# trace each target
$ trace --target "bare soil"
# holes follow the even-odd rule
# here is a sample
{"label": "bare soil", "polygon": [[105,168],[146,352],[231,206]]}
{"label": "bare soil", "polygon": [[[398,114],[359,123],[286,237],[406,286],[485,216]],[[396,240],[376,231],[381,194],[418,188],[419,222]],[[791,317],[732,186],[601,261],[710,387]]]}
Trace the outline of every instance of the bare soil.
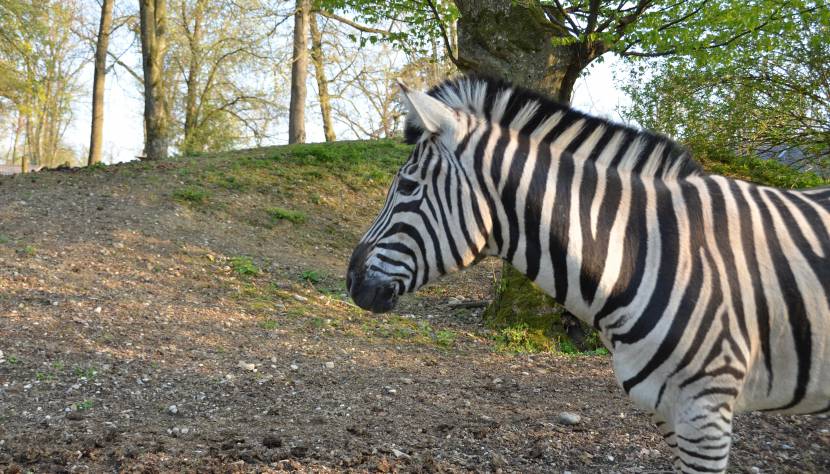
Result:
{"label": "bare soil", "polygon": [[[206,203],[179,202],[173,196],[202,166],[224,166],[221,160],[128,164],[90,172],[47,172],[0,181],[0,473],[25,472],[565,472],[669,472],[671,455],[645,414],[631,406],[613,377],[609,357],[500,353],[475,309],[452,309],[448,298],[488,299],[499,263],[491,260],[405,299],[396,315],[373,315],[356,308],[342,298],[343,274],[350,250],[383,201],[382,185],[349,194],[347,184],[309,179],[284,184],[291,192],[214,189]],[[733,472],[830,472],[830,421],[825,417],[748,414],[738,417],[731,466]],[[306,222],[262,222],[261,206],[280,205],[305,211]],[[570,427],[557,422],[560,411],[577,412],[582,421]],[[249,256],[259,271],[246,272],[242,255]]]}

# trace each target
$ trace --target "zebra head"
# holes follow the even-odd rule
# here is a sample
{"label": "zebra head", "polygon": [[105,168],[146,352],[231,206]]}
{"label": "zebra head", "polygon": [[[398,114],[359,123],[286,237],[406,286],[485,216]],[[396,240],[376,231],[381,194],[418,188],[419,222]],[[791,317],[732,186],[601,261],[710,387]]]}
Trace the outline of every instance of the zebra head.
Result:
{"label": "zebra head", "polygon": [[470,128],[471,118],[467,113],[455,110],[439,100],[425,93],[411,90],[400,84],[404,101],[408,109],[408,135],[415,148],[392,182],[383,208],[355,249],[350,260],[347,276],[347,289],[356,304],[374,312],[386,312],[394,307],[400,294],[413,291],[437,277],[470,265],[484,254],[488,231],[485,223],[489,217],[475,174],[471,171],[473,158],[456,152]]}

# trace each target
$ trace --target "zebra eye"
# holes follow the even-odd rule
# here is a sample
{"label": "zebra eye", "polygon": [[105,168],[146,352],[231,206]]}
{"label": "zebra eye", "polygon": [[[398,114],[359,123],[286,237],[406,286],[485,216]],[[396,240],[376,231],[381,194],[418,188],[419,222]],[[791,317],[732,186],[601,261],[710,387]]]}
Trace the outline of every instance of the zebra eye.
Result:
{"label": "zebra eye", "polygon": [[397,190],[402,194],[407,196],[413,194],[418,188],[419,184],[415,181],[406,178],[400,177],[398,185]]}

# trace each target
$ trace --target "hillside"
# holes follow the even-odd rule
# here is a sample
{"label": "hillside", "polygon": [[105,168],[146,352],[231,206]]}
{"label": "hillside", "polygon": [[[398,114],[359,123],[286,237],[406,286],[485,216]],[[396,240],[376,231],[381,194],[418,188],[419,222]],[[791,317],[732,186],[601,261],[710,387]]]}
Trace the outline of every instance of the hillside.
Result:
{"label": "hillside", "polygon": [[[266,148],[177,159],[0,178],[0,472],[183,472],[358,471],[652,472],[670,469],[670,455],[646,416],[628,402],[612,377],[609,357],[514,353],[503,346],[510,341],[483,328],[477,310],[458,308],[449,302],[489,298],[500,262],[490,260],[403,299],[397,314],[375,315],[358,309],[344,298],[344,273],[350,251],[382,204],[386,187],[410,147],[390,141]],[[830,423],[826,417],[739,416],[732,465],[735,472],[827,472],[830,468]],[[577,425],[559,424],[558,414],[566,410],[582,416]]]}

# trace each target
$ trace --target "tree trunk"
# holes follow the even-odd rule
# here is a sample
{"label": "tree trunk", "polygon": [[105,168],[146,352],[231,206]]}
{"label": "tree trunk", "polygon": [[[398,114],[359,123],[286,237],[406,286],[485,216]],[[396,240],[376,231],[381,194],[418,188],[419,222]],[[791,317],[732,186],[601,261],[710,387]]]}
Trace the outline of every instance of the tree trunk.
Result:
{"label": "tree trunk", "polygon": [[569,102],[573,87],[580,73],[593,59],[582,42],[555,46],[556,40],[568,37],[568,32],[548,21],[538,0],[455,0],[461,15],[458,21],[458,41],[459,63],[466,72],[472,72],[487,76],[502,77],[522,86],[541,91],[563,102]]}
{"label": "tree trunk", "polygon": [[92,108],[92,120],[88,161],[88,167],[102,162],[102,150],[104,115],[104,98],[106,71],[106,62],[110,33],[112,22],[113,0],[103,0],[95,56],[93,91]]}
{"label": "tree trunk", "polygon": [[23,132],[24,128],[24,116],[22,112],[18,108],[17,115],[17,124],[15,128],[13,142],[12,147],[10,151],[10,162],[12,165],[15,163],[17,156],[17,149],[19,145],[19,141],[20,137]]}
{"label": "tree trunk", "polygon": [[[581,71],[602,52],[596,45],[589,47],[584,43],[571,43],[563,45],[555,40],[568,37],[568,32],[548,21],[538,0],[455,0],[461,15],[458,21],[458,53],[460,66],[467,72],[493,77],[500,77],[527,88],[542,92],[564,103],[570,102],[573,87]],[[555,340],[567,338],[580,350],[590,349],[599,342],[584,344],[583,331],[590,331],[563,308],[506,261],[503,265],[499,291],[483,316],[491,327],[525,325],[530,332]]]}
{"label": "tree trunk", "polygon": [[310,28],[312,44],[311,53],[311,58],[314,65],[322,118],[326,142],[332,142],[336,141],[336,135],[333,126],[331,111],[330,95],[328,89],[328,80],[325,73],[322,43],[322,34],[318,27],[317,20],[317,14],[313,14],[310,18]]}
{"label": "tree trunk", "polygon": [[293,55],[291,81],[291,92],[289,112],[289,131],[288,144],[305,143],[306,139],[304,117],[306,92],[306,82],[308,71],[308,51],[307,42],[310,4],[310,0],[296,0],[295,21],[293,39]]}
{"label": "tree trunk", "polygon": [[144,110],[145,132],[145,155],[147,159],[153,160],[166,158],[168,153],[168,131],[165,86],[163,79],[164,58],[166,53],[166,0],[139,0],[140,29],[144,83],[144,98],[145,106]]}
{"label": "tree trunk", "polygon": [[[193,30],[187,32],[190,58],[186,80],[185,115],[183,149],[185,154],[202,151],[202,147],[194,141],[194,133],[198,126],[199,118],[197,99],[199,94],[200,74],[202,67],[202,41],[203,35],[202,22],[207,2],[203,0],[198,0],[193,13]],[[182,8],[183,12],[187,7],[183,1]],[[183,18],[187,17],[183,14]]]}

